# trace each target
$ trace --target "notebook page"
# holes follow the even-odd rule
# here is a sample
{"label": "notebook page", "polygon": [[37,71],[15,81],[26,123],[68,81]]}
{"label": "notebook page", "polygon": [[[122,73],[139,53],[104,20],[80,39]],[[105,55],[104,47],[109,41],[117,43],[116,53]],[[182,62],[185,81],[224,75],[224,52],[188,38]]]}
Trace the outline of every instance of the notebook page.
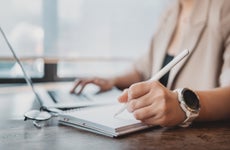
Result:
{"label": "notebook page", "polygon": [[134,124],[134,126],[137,124],[142,124],[140,121],[135,119],[131,113],[130,113],[126,110],[119,115],[115,117],[114,118],[114,114],[124,105],[119,104],[115,104],[113,105],[106,105],[95,107],[85,108],[66,114],[65,117],[69,117],[71,123],[72,122],[81,122],[87,126],[90,127],[99,128],[105,130],[114,132],[118,129],[121,128],[125,128],[128,126],[132,127]]}

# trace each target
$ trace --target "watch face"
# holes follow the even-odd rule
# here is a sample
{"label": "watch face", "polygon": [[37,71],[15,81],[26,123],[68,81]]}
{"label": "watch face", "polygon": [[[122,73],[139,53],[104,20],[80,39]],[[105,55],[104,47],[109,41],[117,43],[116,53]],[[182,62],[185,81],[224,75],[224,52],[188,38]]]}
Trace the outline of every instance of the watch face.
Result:
{"label": "watch face", "polygon": [[190,90],[185,88],[183,91],[183,97],[185,102],[188,107],[194,110],[198,110],[199,108],[199,100],[197,96],[194,92]]}

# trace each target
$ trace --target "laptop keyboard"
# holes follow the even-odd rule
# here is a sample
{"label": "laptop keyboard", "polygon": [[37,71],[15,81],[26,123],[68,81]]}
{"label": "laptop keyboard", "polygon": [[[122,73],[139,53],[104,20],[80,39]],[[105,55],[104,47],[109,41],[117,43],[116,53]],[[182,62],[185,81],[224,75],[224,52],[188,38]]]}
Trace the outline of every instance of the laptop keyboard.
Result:
{"label": "laptop keyboard", "polygon": [[70,94],[69,92],[65,92],[57,90],[58,91],[54,90],[56,91],[48,91],[48,93],[51,97],[55,103],[70,102],[80,102],[87,101],[91,101],[91,99],[84,94],[77,95],[75,94]]}

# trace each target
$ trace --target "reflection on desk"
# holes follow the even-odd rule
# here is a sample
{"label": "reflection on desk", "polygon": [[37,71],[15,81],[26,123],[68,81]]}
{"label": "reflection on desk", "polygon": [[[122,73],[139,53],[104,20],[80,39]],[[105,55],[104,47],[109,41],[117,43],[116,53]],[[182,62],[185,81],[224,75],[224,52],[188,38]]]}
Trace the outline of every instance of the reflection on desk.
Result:
{"label": "reflection on desk", "polygon": [[[35,150],[52,149],[58,150],[79,149],[107,149],[111,150],[136,149],[159,149],[164,150],[181,149],[192,150],[196,149],[203,150],[210,150],[214,149],[219,150],[225,149],[230,150],[230,121],[201,123],[196,123],[188,128],[164,128],[158,127],[127,135],[116,139],[77,129],[71,127],[58,125],[56,117],[46,123],[48,124],[44,128],[40,129],[35,128],[31,122],[29,121],[24,122],[21,115],[33,105],[33,95],[30,93],[20,91],[20,93],[10,94],[0,94],[0,106],[6,110],[1,116],[8,116],[0,119],[0,150],[6,150],[31,149]],[[16,105],[22,102],[24,105]],[[14,116],[18,114],[18,118]],[[20,108],[16,107],[20,106]]]}
{"label": "reflection on desk", "polygon": [[159,127],[135,133],[119,138],[115,139],[111,138],[85,131],[65,126],[58,126],[55,121],[51,121],[49,125],[42,129],[38,129],[33,126],[30,122],[24,122],[19,120],[17,121],[10,121],[6,123],[1,125],[0,134],[0,149],[5,150],[31,149],[35,150],[46,149],[53,149],[57,150],[70,149],[108,149],[112,150],[115,149],[119,150],[126,149],[160,149],[164,150],[181,149],[192,150],[196,149],[203,150],[210,150],[214,149],[218,150],[229,149],[230,145],[229,138],[230,140],[230,122],[208,123],[195,123],[192,127],[186,128],[161,128]]}

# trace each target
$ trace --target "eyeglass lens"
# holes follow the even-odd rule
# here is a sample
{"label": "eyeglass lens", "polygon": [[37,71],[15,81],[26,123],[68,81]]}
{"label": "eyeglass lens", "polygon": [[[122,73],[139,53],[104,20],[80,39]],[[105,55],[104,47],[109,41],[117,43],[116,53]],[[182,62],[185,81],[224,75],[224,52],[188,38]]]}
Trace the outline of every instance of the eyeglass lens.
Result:
{"label": "eyeglass lens", "polygon": [[25,118],[25,120],[30,119],[40,121],[42,121],[50,119],[52,116],[51,114],[45,111],[34,110],[30,110],[32,111],[29,111],[24,114]]}

